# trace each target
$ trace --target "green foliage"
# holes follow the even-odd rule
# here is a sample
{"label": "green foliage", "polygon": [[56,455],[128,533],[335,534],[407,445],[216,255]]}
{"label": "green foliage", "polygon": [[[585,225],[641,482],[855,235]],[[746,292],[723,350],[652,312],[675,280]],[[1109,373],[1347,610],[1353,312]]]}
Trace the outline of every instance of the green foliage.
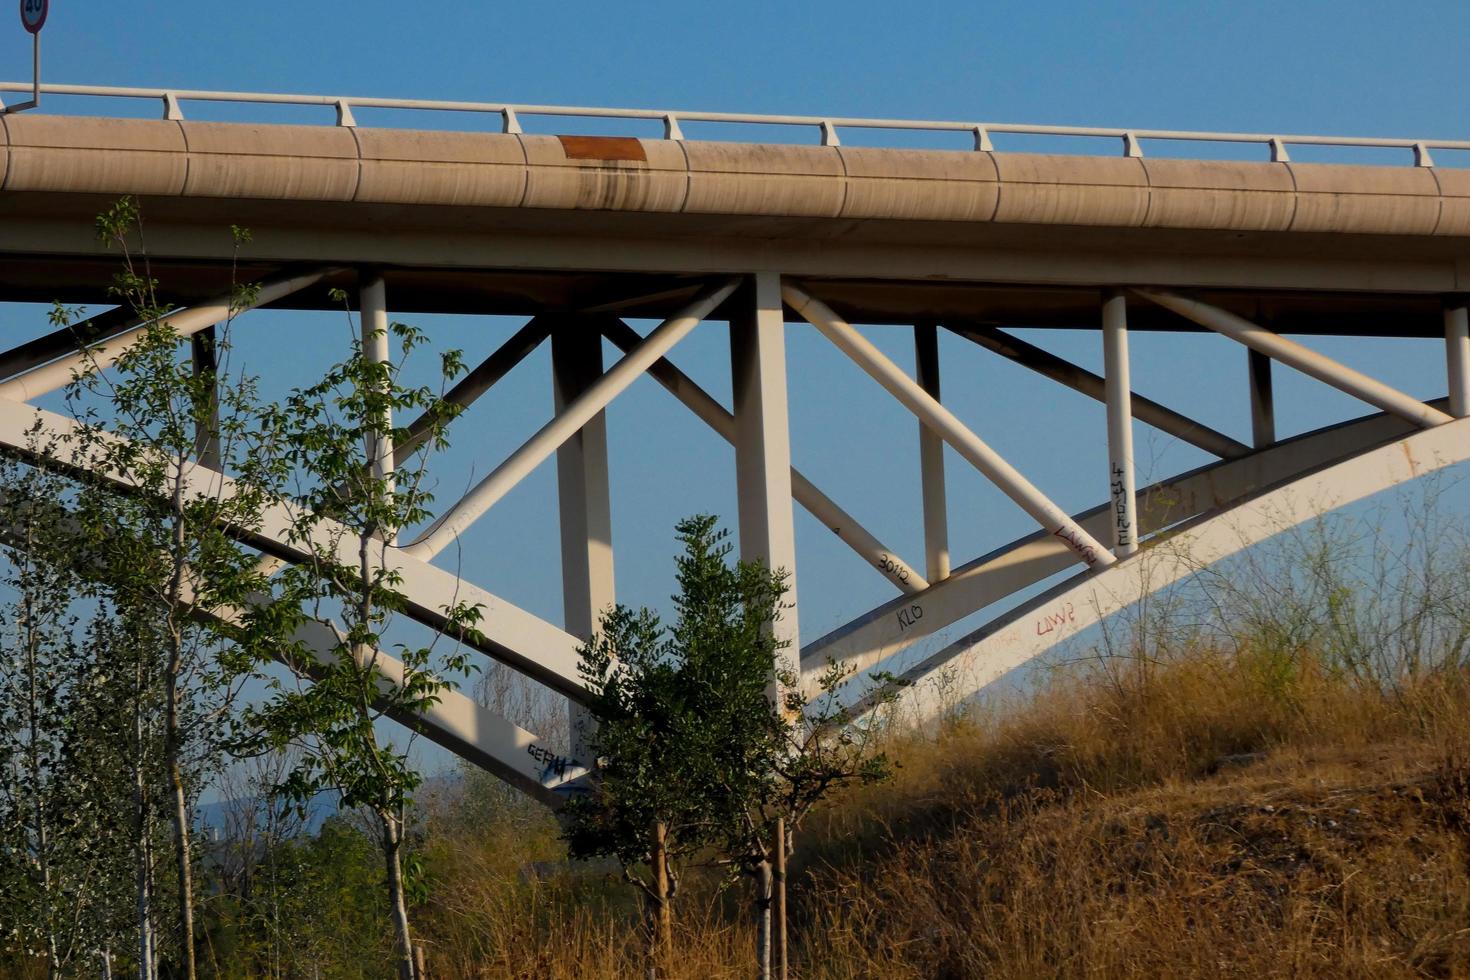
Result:
{"label": "green foliage", "polygon": [[[264,429],[296,481],[289,540],[310,555],[310,560],[286,568],[273,582],[278,608],[305,619],[338,620],[335,648],[326,656],[297,645],[290,659],[313,679],[310,685],[293,688],[275,681],[270,702],[249,714],[260,747],[302,746],[302,763],[281,788],[304,805],[325,789],[340,791],[343,805],[401,812],[420,779],[408,761],[408,750],[381,741],[374,726],[383,716],[413,717],[432,705],[473,664],[465,647],[436,652],[433,645],[392,647],[403,670],[390,679],[380,668],[385,632],[404,604],[397,571],[385,559],[387,545],[401,528],[426,520],[432,497],[423,486],[423,452],[444,446],[444,425],[457,409],[432,388],[402,386],[397,381],[403,358],[424,341],[421,331],[396,322],[390,329],[399,342],[401,361],[374,362],[357,343],[350,358],[332,367],[319,383],[296,391],[265,414]],[[420,451],[400,454],[383,475],[363,463],[363,445],[404,444],[419,440]],[[461,605],[443,608],[444,633],[473,637],[480,610]],[[416,432],[387,424],[390,417],[419,413],[427,421]],[[446,385],[463,369],[458,352],[444,355],[440,368]]]}
{"label": "green foliage", "polygon": [[[383,866],[374,841],[344,818],[329,818],[316,834],[280,839],[246,838],[254,851],[247,856],[248,873],[226,876],[224,853],[207,879],[220,893],[210,905],[207,929],[213,964],[208,973],[223,980],[263,977],[304,977],[379,978],[387,951],[388,922],[379,895],[383,887]],[[241,842],[230,842],[217,848],[239,847]]]}
{"label": "green foliage", "polygon": [[0,954],[34,956],[51,962],[53,971],[70,970],[120,938],[129,888],[127,780],[118,745],[128,745],[126,701],[137,693],[111,661],[118,647],[108,609],[85,610],[75,599],[80,585],[68,562],[60,561],[73,527],[53,499],[71,488],[65,478],[10,461],[0,461],[0,526],[5,530],[0,586],[14,597],[0,612],[0,778],[0,890],[9,905],[0,937]]}
{"label": "green foliage", "polygon": [[[845,782],[871,782],[884,777],[888,766],[864,733],[850,731],[836,697],[848,674],[832,667],[819,679],[820,699],[809,703],[795,670],[781,661],[782,645],[771,628],[780,615],[786,577],[757,563],[729,562],[732,547],[713,516],[695,516],[676,525],[685,552],[677,560],[676,624],[666,630],[653,612],[617,607],[602,618],[601,631],[582,650],[581,671],[600,723],[589,741],[598,758],[598,786],[590,796],[569,803],[566,835],[573,856],[611,855],[629,869],[649,859],[654,822],[666,825],[671,859],[714,849],[732,867],[748,870],[768,857],[775,818],[784,816],[793,827],[829,790]],[[779,682],[779,704],[770,693]]]}

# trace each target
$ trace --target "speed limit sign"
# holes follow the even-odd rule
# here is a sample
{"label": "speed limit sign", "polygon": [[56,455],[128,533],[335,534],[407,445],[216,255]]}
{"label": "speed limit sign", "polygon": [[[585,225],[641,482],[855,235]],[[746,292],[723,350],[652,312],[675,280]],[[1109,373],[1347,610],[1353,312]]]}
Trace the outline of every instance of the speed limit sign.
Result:
{"label": "speed limit sign", "polygon": [[20,0],[20,13],[23,26],[29,33],[38,34],[45,24],[49,10],[49,0]]}

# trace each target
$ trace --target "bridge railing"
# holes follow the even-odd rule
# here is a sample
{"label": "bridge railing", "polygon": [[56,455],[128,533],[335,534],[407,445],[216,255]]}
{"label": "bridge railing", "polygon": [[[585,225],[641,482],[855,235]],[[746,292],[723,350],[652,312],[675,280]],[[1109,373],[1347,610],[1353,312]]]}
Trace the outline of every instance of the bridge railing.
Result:
{"label": "bridge railing", "polygon": [[[339,127],[356,127],[354,108],[498,114],[502,133],[521,134],[523,117],[567,117],[604,120],[654,120],[662,123],[665,140],[684,140],[682,123],[708,123],[810,129],[824,147],[841,144],[839,130],[880,130],[970,134],[976,151],[994,151],[994,135],[1120,139],[1124,157],[1143,158],[1142,141],[1176,141],[1264,146],[1273,162],[1289,162],[1289,146],[1308,146],[1412,150],[1415,167],[1434,167],[1431,150],[1470,150],[1470,140],[1459,140],[1200,131],[933,120],[924,120],[568,106],[459,101],[54,84],[42,84],[41,94],[160,101],[164,119],[183,120],[183,103],[201,102],[332,107]],[[0,92],[32,93],[31,82],[0,82]]]}

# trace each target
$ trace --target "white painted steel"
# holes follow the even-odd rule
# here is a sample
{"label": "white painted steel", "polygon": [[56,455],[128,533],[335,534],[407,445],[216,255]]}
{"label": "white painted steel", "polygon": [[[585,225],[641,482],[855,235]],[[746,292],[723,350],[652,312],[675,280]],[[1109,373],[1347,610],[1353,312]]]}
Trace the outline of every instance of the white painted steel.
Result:
{"label": "white painted steel", "polygon": [[1276,441],[1272,363],[1269,357],[1258,350],[1247,348],[1247,361],[1253,446],[1258,449],[1268,446]]}
{"label": "white painted steel", "polygon": [[[564,619],[565,631],[585,642],[600,628],[600,617],[616,603],[605,410],[599,411],[556,450]],[[567,317],[551,335],[554,410],[558,415],[602,376],[602,337],[592,326]],[[595,715],[574,701],[569,703],[569,730],[573,756],[591,758],[588,743],[596,724]]]}
{"label": "white painted steel", "polygon": [[1111,294],[1104,300],[1102,313],[1109,463],[1108,482],[1113,510],[1112,539],[1116,556],[1123,559],[1139,550],[1132,424],[1131,389],[1126,312],[1126,297],[1121,294]]}
{"label": "white painted steel", "polygon": [[[1038,531],[955,568],[950,578],[915,596],[899,597],[872,610],[807,645],[801,656],[804,672],[820,670],[831,659],[863,670],[898,654],[917,641],[1068,568],[1074,558],[1058,539]],[[1298,436],[1244,458],[1220,461],[1143,489],[1138,495],[1140,536],[1161,530],[1304,473],[1413,431],[1413,426],[1395,416],[1378,414]],[[1095,535],[1105,535],[1112,519],[1111,504],[1103,504],[1078,514],[1074,519]]]}
{"label": "white painted steel", "polygon": [[1048,531],[1066,543],[1084,563],[1090,566],[1112,564],[1116,559],[1093,537],[946,409],[937,402],[859,333],[824,304],[794,286],[787,285],[782,289],[787,302],[838,347],[915,414]]}
{"label": "white painted steel", "polygon": [[[391,371],[391,358],[385,282],[381,277],[374,276],[366,280],[360,287],[360,320],[362,353],[367,362],[374,365],[388,365],[387,370]],[[391,410],[385,410],[381,418],[372,421],[379,434],[367,433],[365,449],[372,479],[383,483],[387,494],[394,492],[393,475],[396,471],[392,439],[389,433],[392,425]],[[385,393],[390,382],[386,375],[379,387],[380,393]]]}
{"label": "white painted steel", "polygon": [[1427,428],[1451,421],[1451,416],[1430,407],[1417,399],[1225,310],[1174,294],[1138,289],[1136,293],[1186,318],[1223,334],[1247,346],[1384,410],[1391,412]]}
{"label": "white painted steel", "polygon": [[[787,590],[778,618],[772,627],[783,656],[798,657],[800,648],[788,411],[784,316],[780,276],[763,270],[752,277],[753,288],[741,294],[748,302],[730,322],[730,334],[740,558],[787,574]],[[770,693],[775,698],[779,693],[773,677]]]}
{"label": "white painted steel", "polygon": [[[927,575],[930,582],[937,582],[947,577],[951,571],[948,538],[946,490],[944,471],[944,442],[927,426],[920,421],[918,428],[921,474],[921,486]],[[915,325],[916,382],[937,403],[941,401],[937,327],[932,322]]]}
{"label": "white painted steel", "polygon": [[[1103,378],[1051,353],[994,328],[971,324],[945,323],[946,329],[982,347],[1098,401],[1106,403],[1106,385]],[[1136,419],[1216,456],[1230,458],[1249,455],[1250,447],[1135,392],[1130,394],[1130,400]]]}
{"label": "white painted steel", "polygon": [[[390,710],[387,714],[462,758],[480,766],[553,808],[584,787],[588,767],[545,746],[538,737],[488,710],[456,690],[444,690],[419,713],[403,714]],[[311,677],[322,666],[330,664],[343,646],[339,632],[328,623],[311,619],[299,626],[288,642],[271,653],[300,676]],[[181,598],[201,618],[230,626],[241,626],[250,607],[218,606],[202,607],[195,604],[194,575],[186,574]],[[368,654],[382,675],[380,689],[403,683],[403,663],[378,649]],[[15,526],[0,526],[0,538],[11,548],[24,548],[26,543]],[[60,519],[71,520],[60,502],[52,502]],[[257,596],[255,602],[269,601],[269,597]]]}
{"label": "white painted steel", "polygon": [[[28,401],[64,387],[77,375],[90,369],[105,370],[141,338],[147,327],[146,323],[118,335],[101,345],[64,356],[0,384],[0,398],[16,401]],[[249,309],[264,305],[312,285],[336,270],[326,269],[305,275],[264,282],[248,306],[236,305],[233,297],[226,295],[166,316],[159,321],[170,326],[179,337],[187,337]]]}
{"label": "white painted steel", "polygon": [[[534,318],[514,334],[483,361],[451,387],[444,395],[444,401],[461,409],[466,409],[530,354],[545,338],[548,330]],[[433,412],[425,412],[403,429],[403,438],[394,448],[394,461],[406,459],[424,447],[442,422]],[[271,575],[285,563],[282,559],[265,554],[256,565],[256,572],[263,575]]]}
{"label": "white painted steel", "polygon": [[655,329],[637,350],[627,355],[512,454],[419,537],[403,549],[405,554],[427,561],[451,543],[527,475],[549,457],[557,447],[600,411],[639,376],[720,305],[738,285],[732,281],[705,291],[685,308]]}
{"label": "white painted steel", "polygon": [[[392,712],[389,717],[415,730],[442,747],[492,773],[544,804],[555,808],[580,789],[591,771],[588,766],[544,743],[537,735],[490,711],[457,690],[445,690],[417,716]],[[329,663],[339,645],[336,632],[326,623],[311,621],[299,628],[294,639],[300,647],[323,663]],[[370,655],[383,676],[380,687],[402,683],[405,671],[401,662],[379,650]]]}
{"label": "white painted steel", "polygon": [[[445,608],[455,603],[479,607],[483,610],[479,638],[466,638],[467,643],[569,697],[580,700],[587,696],[577,672],[577,640],[557,627],[459,577],[390,547],[372,558],[400,576],[396,587],[405,599],[405,615],[436,630],[446,625]],[[125,474],[104,468],[99,457],[73,458],[60,454],[80,425],[68,417],[0,398],[0,446],[22,455],[31,454],[35,432],[42,436],[49,461],[60,466],[84,470],[125,487],[132,485]],[[294,510],[284,502],[265,507],[258,527],[237,529],[243,541],[275,556],[292,561],[311,561],[319,552],[333,555],[342,565],[356,568],[358,560],[354,538],[347,529],[327,519],[315,524],[311,542],[301,542],[295,531]],[[189,467],[184,474],[185,493],[230,496],[234,491],[230,477],[197,465]],[[117,441],[115,436],[103,434],[103,441]]]}
{"label": "white painted steel", "polygon": [[1445,321],[1446,350],[1450,414],[1457,418],[1463,418],[1470,414],[1470,309],[1463,305],[1448,307],[1444,313]]}
{"label": "white painted steel", "polygon": [[[967,133],[974,135],[977,151],[992,151],[991,137],[996,134],[1113,138],[1121,141],[1125,156],[1142,156],[1141,140],[1212,142],[1254,144],[1269,147],[1272,161],[1287,162],[1286,145],[1399,148],[1412,151],[1415,166],[1431,167],[1430,149],[1470,149],[1470,140],[1227,132],[903,119],[566,106],[410,99],[57,84],[42,84],[38,91],[46,94],[163,100],[167,119],[182,119],[179,102],[228,102],[246,104],[285,104],[334,108],[340,125],[351,125],[353,107],[500,114],[504,133],[521,132],[520,117],[531,116],[650,120],[662,123],[666,140],[685,139],[679,123],[699,122],[801,127],[815,130],[820,140],[838,145],[837,131],[844,128]],[[31,92],[34,83],[0,81],[0,92]]]}
{"label": "white painted steel", "polygon": [[897,690],[901,709],[916,721],[934,717],[980,689],[1099,621],[1202,569],[1296,525],[1363,498],[1470,459],[1470,421],[1461,420],[1411,435],[1365,452],[1200,519],[1173,534],[1166,541],[1114,566],[1078,576],[972,633],[900,675],[910,685]]}
{"label": "white painted steel", "polygon": [[[914,594],[930,585],[922,575],[832,500],[793,466],[790,475],[793,498],[859,556],[905,593]],[[735,444],[735,421],[733,415],[703,389],[668,360],[662,358],[649,367],[648,373],[679,401],[729,443]],[[617,320],[611,329],[605,329],[605,335],[613,344],[626,352],[635,348],[644,339],[630,327]]]}

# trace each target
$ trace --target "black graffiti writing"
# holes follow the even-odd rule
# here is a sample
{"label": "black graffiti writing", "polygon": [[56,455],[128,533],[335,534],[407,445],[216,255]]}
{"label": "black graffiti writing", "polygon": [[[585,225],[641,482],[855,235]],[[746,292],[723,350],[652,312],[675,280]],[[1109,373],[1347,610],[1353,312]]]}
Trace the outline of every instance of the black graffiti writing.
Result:
{"label": "black graffiti writing", "polygon": [[559,778],[563,777],[571,763],[570,759],[558,755],[550,750],[534,744],[527,746],[527,753],[542,766],[540,777],[543,781],[552,776]]}
{"label": "black graffiti writing", "polygon": [[1113,464],[1112,471],[1111,491],[1115,510],[1115,528],[1119,545],[1129,545],[1132,540],[1132,523],[1130,519],[1124,468],[1118,464]]}
{"label": "black graffiti writing", "polygon": [[1053,532],[1054,536],[1059,538],[1075,551],[1089,565],[1096,564],[1097,556],[1095,549],[1089,545],[1083,543],[1081,531],[1073,527],[1062,527]]}

